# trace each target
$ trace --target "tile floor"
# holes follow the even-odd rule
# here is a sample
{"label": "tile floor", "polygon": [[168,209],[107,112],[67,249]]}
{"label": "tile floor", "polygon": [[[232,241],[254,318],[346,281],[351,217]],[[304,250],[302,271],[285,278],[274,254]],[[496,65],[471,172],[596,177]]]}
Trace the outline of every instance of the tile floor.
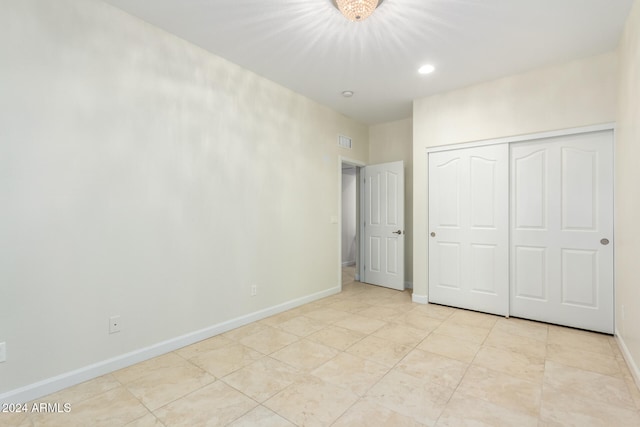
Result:
{"label": "tile floor", "polygon": [[410,292],[398,292],[353,281],[353,269],[345,269],[343,292],[263,320],[62,391],[38,400],[42,402],[70,402],[73,410],[67,414],[0,415],[0,425],[23,426],[190,426],[492,426],[640,426],[640,395],[613,337],[516,319],[509,319],[439,306],[412,304]]}

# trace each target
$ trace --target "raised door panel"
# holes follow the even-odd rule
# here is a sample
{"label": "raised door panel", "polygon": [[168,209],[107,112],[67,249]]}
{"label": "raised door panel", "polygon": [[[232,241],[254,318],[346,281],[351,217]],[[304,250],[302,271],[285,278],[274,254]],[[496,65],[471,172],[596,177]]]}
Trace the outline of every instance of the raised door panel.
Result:
{"label": "raised door panel", "polygon": [[433,278],[435,279],[433,284],[434,288],[439,288],[460,289],[461,267],[461,247],[460,243],[450,242],[443,242],[438,244],[438,264],[437,266],[439,274]]}
{"label": "raised door panel", "polygon": [[562,304],[594,309],[598,309],[599,303],[598,298],[599,294],[598,289],[598,282],[599,278],[597,273],[598,259],[598,252],[591,250],[564,249],[562,252],[562,289],[561,300]]}
{"label": "raised door panel", "polygon": [[438,210],[435,218],[439,227],[460,227],[460,198],[461,174],[460,167],[461,159],[457,157],[440,164],[433,165],[437,170],[433,172],[440,184],[431,191],[437,192],[436,201],[434,208]]}
{"label": "raised door panel", "polygon": [[547,208],[546,204],[548,199],[546,182],[547,180],[547,152],[543,149],[537,149],[533,151],[521,154],[516,150],[513,162],[513,185],[515,190],[514,195],[514,224],[516,229],[530,229],[545,230],[547,227]]}
{"label": "raised door panel", "polygon": [[386,182],[386,189],[387,193],[386,198],[387,202],[384,208],[386,209],[386,226],[399,226],[399,208],[398,204],[399,179],[398,175],[387,170],[385,174]]}
{"label": "raised door panel", "polygon": [[515,247],[513,264],[512,268],[514,273],[512,281],[512,297],[518,299],[533,299],[543,301],[547,301],[547,286],[546,282],[547,272],[547,252],[545,247],[530,247],[518,246]]}
{"label": "raised door panel", "polygon": [[585,230],[592,231],[596,230],[597,196],[597,172],[596,168],[597,152],[592,150],[583,150],[570,147],[565,147],[561,150],[562,184],[562,230]]}
{"label": "raised door panel", "polygon": [[368,216],[368,225],[380,225],[382,221],[381,202],[382,202],[381,195],[382,190],[381,187],[381,173],[374,173],[367,177],[368,181],[368,202],[367,206],[369,215]]}
{"label": "raised door panel", "polygon": [[381,273],[381,244],[379,236],[371,236],[369,239],[369,256],[367,264],[371,272],[377,273]]}
{"label": "raised door panel", "polygon": [[496,229],[496,210],[499,205],[500,201],[496,200],[496,171],[497,161],[493,159],[488,159],[477,156],[471,156],[470,159],[470,226],[473,228],[481,228]]}
{"label": "raised door panel", "polygon": [[496,258],[500,256],[497,245],[487,244],[470,244],[470,263],[471,267],[470,276],[470,291],[473,292],[496,296],[499,291],[498,286],[500,280],[496,273],[496,266],[499,265]]}
{"label": "raised door panel", "polygon": [[399,269],[400,261],[398,258],[399,253],[398,242],[398,237],[386,237],[386,253],[387,257],[386,262],[386,270],[387,274],[392,274],[394,275],[399,273]]}

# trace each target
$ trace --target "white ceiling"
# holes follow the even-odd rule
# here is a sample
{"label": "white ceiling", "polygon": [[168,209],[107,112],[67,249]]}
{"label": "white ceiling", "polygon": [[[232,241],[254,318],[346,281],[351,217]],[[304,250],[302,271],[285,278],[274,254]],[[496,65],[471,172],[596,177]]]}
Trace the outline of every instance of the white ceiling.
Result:
{"label": "white ceiling", "polygon": [[[409,117],[414,99],[546,65],[615,50],[633,0],[385,0],[368,20],[358,23],[347,21],[335,8],[330,0],[104,0],[109,3],[241,66],[358,120],[371,124]],[[417,73],[418,66],[429,62],[437,67],[432,75],[422,76]],[[341,96],[343,90],[353,90],[355,95],[348,99]]]}

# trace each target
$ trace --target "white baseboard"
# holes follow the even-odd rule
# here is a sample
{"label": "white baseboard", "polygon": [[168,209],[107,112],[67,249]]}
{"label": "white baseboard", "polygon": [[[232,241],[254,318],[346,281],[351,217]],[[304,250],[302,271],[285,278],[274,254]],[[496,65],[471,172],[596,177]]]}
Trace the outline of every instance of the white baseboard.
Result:
{"label": "white baseboard", "polygon": [[423,304],[428,304],[428,296],[426,295],[419,295],[415,293],[413,293],[412,296],[412,301],[416,303]]}
{"label": "white baseboard", "polygon": [[616,328],[615,334],[615,338],[622,352],[624,358],[635,381],[637,387],[640,389],[640,370],[636,362],[630,352],[624,340]]}
{"label": "white baseboard", "polygon": [[69,372],[13,390],[0,394],[0,403],[25,403],[78,384],[135,364],[217,335],[239,327],[340,292],[342,287],[338,286],[307,296],[293,300],[239,317],[196,331],[109,359]]}

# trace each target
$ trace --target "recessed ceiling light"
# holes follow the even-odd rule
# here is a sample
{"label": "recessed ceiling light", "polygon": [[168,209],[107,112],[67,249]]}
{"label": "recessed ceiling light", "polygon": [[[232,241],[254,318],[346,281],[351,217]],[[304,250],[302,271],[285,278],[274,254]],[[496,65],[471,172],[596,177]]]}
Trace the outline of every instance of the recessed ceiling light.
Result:
{"label": "recessed ceiling light", "polygon": [[342,94],[344,97],[349,98],[353,96],[354,94],[354,92],[349,90],[345,90],[347,91],[343,91]]}
{"label": "recessed ceiling light", "polygon": [[418,69],[418,72],[423,75],[429,74],[435,71],[435,67],[434,66],[429,64],[425,64]]}

